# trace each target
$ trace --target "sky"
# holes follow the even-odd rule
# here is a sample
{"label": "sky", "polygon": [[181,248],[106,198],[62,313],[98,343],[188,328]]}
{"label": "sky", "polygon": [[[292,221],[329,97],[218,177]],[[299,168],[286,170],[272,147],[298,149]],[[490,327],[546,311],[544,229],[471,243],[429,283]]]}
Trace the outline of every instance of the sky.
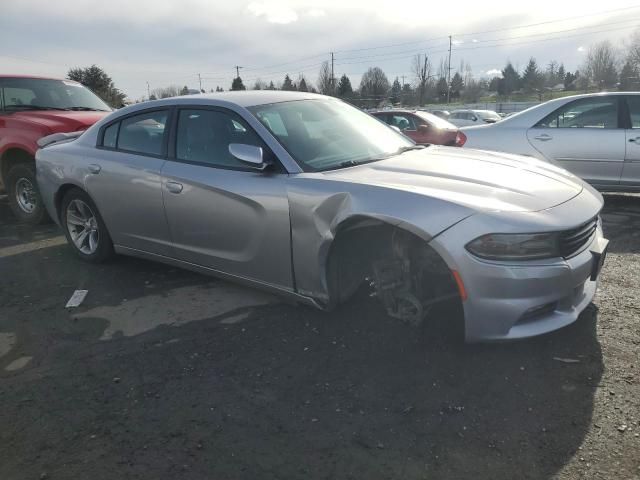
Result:
{"label": "sky", "polygon": [[295,81],[301,73],[312,83],[316,82],[321,63],[334,52],[335,76],[347,74],[356,88],[363,72],[373,66],[380,66],[390,79],[404,76],[407,83],[412,82],[411,61],[416,54],[428,54],[435,75],[441,60],[446,58],[452,35],[452,67],[457,69],[461,61],[470,65],[475,77],[490,77],[498,73],[509,59],[521,71],[532,55],[542,67],[554,59],[570,70],[579,68],[591,44],[608,38],[618,49],[640,23],[640,1],[610,0],[606,2],[557,0],[538,0],[534,2],[459,0],[455,2],[367,0],[178,0],[171,1],[153,0],[0,0],[0,73],[33,74],[63,78],[70,68],[97,64],[111,76],[116,86],[134,100],[147,96],[147,81],[151,89],[173,85],[212,89],[218,86],[228,89],[238,66],[245,85],[252,86],[257,78],[279,84],[287,72]]}

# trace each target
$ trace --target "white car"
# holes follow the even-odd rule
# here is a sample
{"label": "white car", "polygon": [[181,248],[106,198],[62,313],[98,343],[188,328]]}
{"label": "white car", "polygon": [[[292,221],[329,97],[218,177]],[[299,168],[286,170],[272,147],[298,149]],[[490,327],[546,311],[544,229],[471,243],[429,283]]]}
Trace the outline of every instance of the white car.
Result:
{"label": "white car", "polygon": [[467,138],[464,148],[492,150],[530,156],[558,165],[579,176],[601,190],[640,191],[640,92],[617,92],[580,95],[556,99],[530,108],[492,125],[466,128],[462,129]]}
{"label": "white car", "polygon": [[503,119],[495,111],[487,110],[454,110],[447,119],[451,123],[459,127],[468,126],[475,126],[495,123]]}

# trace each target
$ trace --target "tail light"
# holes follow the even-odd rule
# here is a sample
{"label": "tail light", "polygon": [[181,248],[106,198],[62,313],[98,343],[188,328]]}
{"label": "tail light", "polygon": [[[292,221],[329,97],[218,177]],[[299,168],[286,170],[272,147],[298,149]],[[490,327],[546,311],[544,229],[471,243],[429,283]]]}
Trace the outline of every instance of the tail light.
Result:
{"label": "tail light", "polygon": [[461,147],[465,144],[467,140],[467,136],[461,131],[458,131],[456,135],[455,142],[455,146]]}

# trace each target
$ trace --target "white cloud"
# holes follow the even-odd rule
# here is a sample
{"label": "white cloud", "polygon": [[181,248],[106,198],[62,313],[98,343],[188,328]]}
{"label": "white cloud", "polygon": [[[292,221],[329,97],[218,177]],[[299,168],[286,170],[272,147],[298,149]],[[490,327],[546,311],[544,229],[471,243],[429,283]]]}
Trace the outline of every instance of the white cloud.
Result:
{"label": "white cloud", "polygon": [[298,15],[296,11],[282,3],[278,2],[264,1],[266,2],[252,2],[246,8],[257,17],[264,17],[269,23],[286,24],[298,21]]}
{"label": "white cloud", "polygon": [[486,75],[490,76],[491,77],[502,77],[502,73],[501,70],[497,69],[492,69],[487,71],[486,70]]}
{"label": "white cloud", "polygon": [[306,13],[307,16],[312,17],[322,17],[326,16],[326,12],[325,11],[321,9],[314,8],[309,10]]}

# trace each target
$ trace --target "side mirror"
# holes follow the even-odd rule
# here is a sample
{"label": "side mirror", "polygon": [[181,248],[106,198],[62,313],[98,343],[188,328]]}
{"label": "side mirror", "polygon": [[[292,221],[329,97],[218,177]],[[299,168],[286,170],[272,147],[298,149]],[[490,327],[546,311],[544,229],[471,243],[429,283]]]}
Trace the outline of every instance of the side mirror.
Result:
{"label": "side mirror", "polygon": [[229,145],[229,152],[232,156],[245,164],[250,168],[261,171],[265,170],[270,164],[270,163],[264,161],[262,148],[253,145],[233,143]]}

